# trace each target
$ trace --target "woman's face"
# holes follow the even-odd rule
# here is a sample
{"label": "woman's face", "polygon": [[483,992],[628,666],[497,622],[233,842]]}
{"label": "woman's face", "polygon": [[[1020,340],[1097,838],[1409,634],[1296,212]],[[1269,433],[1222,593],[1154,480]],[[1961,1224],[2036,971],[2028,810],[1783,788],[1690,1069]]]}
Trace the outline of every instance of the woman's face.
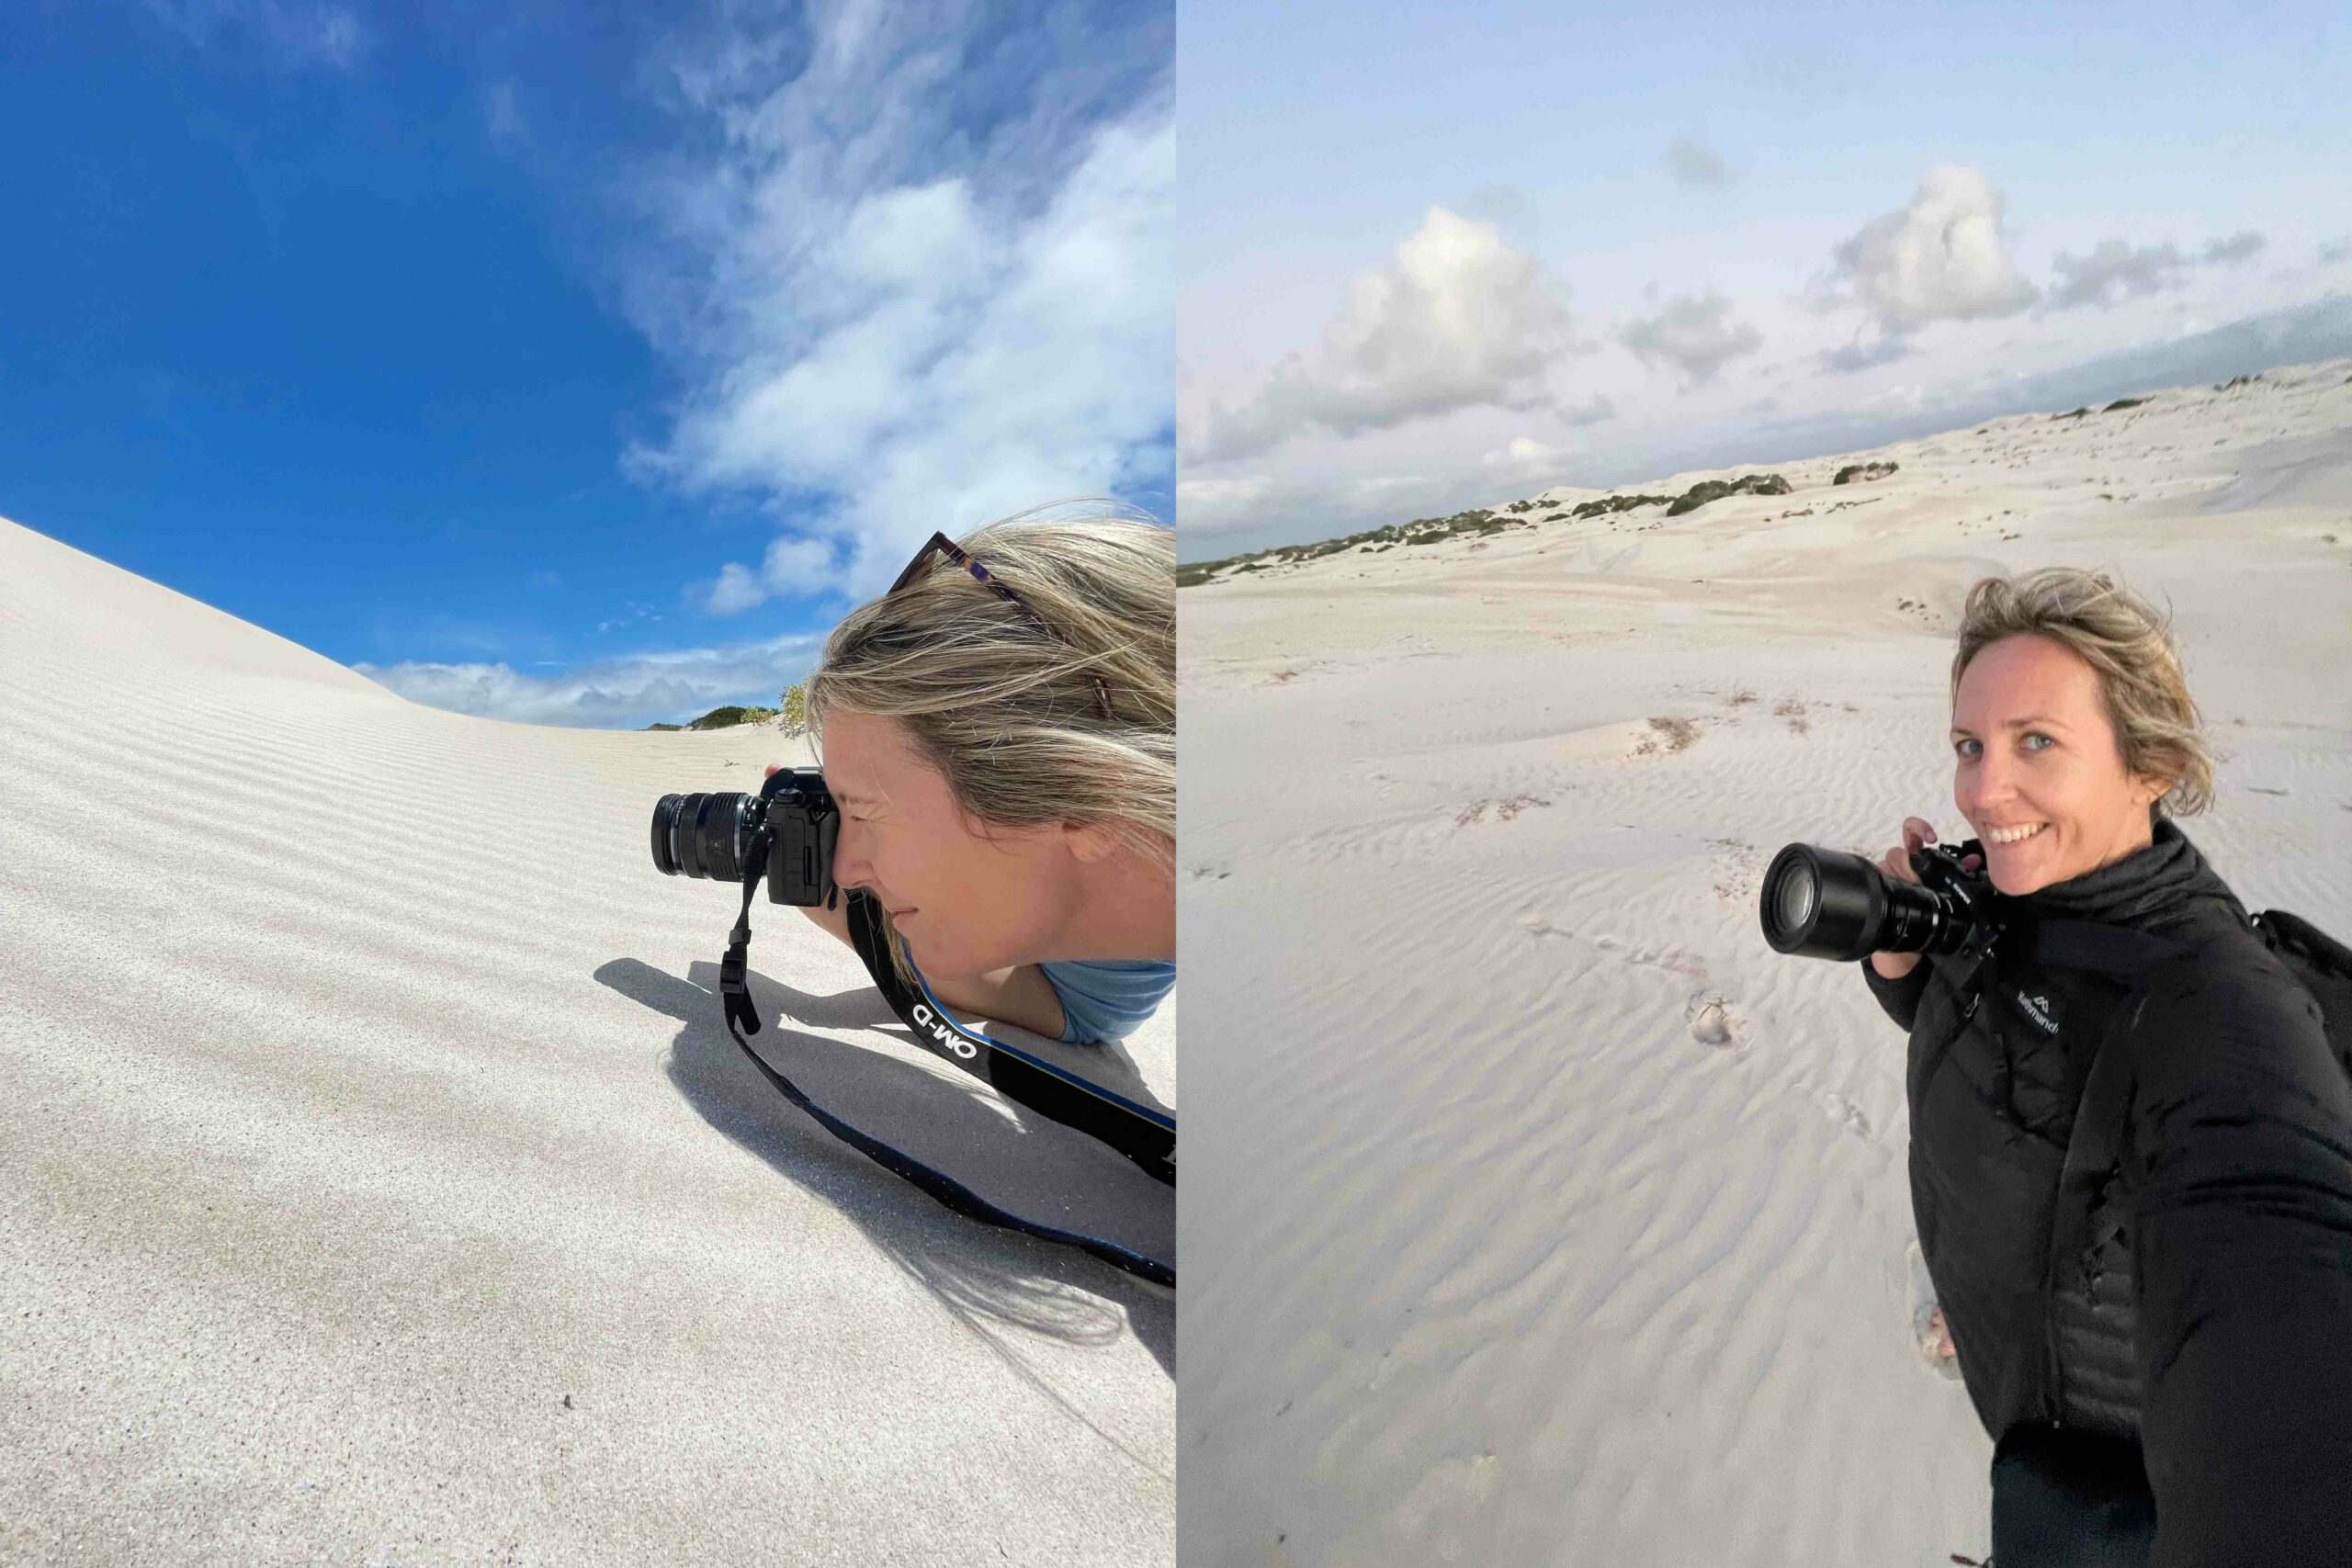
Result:
{"label": "woman's face", "polygon": [[1060,826],[999,828],[977,823],[956,803],[946,777],[920,755],[908,730],[895,718],[835,709],[824,719],[822,773],[842,813],[834,859],[834,878],[842,887],[869,889],[889,912],[919,967],[933,980],[967,978],[1048,955],[1044,943],[1067,921],[1077,902],[1075,833]]}
{"label": "woman's face", "polygon": [[2007,637],[1986,646],[1968,663],[1956,690],[1951,737],[1956,757],[1954,801],[1984,845],[1987,873],[1998,891],[2022,896],[2116,862],[2151,842],[2151,805],[2165,786],[2126,772],[2100,696],[2098,678],[2089,665],[2055,640],[2030,635]]}

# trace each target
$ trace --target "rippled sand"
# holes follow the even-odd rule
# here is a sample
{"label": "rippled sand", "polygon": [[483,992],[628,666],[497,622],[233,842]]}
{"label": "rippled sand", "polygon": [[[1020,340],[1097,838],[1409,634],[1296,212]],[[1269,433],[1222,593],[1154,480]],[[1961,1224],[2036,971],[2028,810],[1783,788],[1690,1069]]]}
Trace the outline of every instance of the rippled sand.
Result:
{"label": "rippled sand", "polygon": [[[501,724],[414,705],[322,656],[8,522],[0,521],[0,1556],[7,1563],[1166,1563],[1173,1561],[1173,1298],[1084,1258],[967,1223],[831,1138],[761,1080],[723,1029],[717,975],[741,889],[658,875],[648,853],[650,807],[666,790],[757,788],[764,763],[806,760],[774,733],[627,734]],[[1102,1231],[1166,1257],[1174,1226],[1169,1190],[1086,1139],[1018,1109],[906,1043],[850,953],[761,894],[751,955],[763,1052],[827,1107],[1034,1217]],[[1173,1005],[1133,1042],[1132,1070],[1173,1103]]]}
{"label": "rippled sand", "polygon": [[[2252,907],[2284,906],[2352,934],[2352,689],[2344,682],[2352,579],[2352,362],[2275,371],[2251,388],[2158,392],[2141,408],[2066,420],[2030,414],[1869,452],[1776,466],[1795,493],[1721,501],[1677,519],[1657,510],[1321,561],[1183,591],[1182,948],[1197,987],[1183,1047],[1192,1119],[1182,1222],[1182,1555],[1206,1563],[1941,1563],[1984,1554],[1988,1445],[1961,1390],[1921,1356],[1910,1260],[1901,1040],[1849,967],[1775,956],[1757,934],[1757,880],[1772,852],[1792,839],[1880,851],[1915,812],[1953,832],[1944,692],[1959,598],[1979,575],[2054,563],[2111,567],[2175,609],[2193,685],[2224,751],[2217,808],[2186,827]],[[1871,458],[1901,465],[1891,479],[1836,488],[1835,469]],[[1755,465],[1623,487],[1669,492]],[[1552,491],[1535,518],[1604,491]]]}

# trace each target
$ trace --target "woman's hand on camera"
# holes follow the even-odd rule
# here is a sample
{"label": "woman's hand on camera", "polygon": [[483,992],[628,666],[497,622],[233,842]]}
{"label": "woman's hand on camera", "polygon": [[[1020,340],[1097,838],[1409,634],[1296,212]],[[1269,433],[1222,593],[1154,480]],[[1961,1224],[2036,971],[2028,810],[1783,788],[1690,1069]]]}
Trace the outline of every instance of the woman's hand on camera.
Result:
{"label": "woman's hand on camera", "polygon": [[[1920,880],[1910,864],[1911,854],[1938,841],[1934,828],[1922,818],[1905,818],[1902,829],[1903,843],[1885,852],[1877,867],[1885,876],[1917,884]],[[1872,953],[1869,961],[1874,971],[1888,980],[1899,980],[1912,973],[1921,960],[1919,953]],[[1982,855],[1970,855],[1962,862],[1963,869],[1973,873],[1983,869]]]}
{"label": "woman's hand on camera", "polygon": [[[1917,884],[1919,879],[1910,864],[1909,854],[1938,840],[1934,828],[1922,818],[1905,818],[1901,829],[1902,843],[1884,852],[1877,867],[1887,877]],[[1872,953],[1868,961],[1876,973],[1887,980],[1900,980],[1910,975],[1922,959],[1918,953],[1881,952]]]}

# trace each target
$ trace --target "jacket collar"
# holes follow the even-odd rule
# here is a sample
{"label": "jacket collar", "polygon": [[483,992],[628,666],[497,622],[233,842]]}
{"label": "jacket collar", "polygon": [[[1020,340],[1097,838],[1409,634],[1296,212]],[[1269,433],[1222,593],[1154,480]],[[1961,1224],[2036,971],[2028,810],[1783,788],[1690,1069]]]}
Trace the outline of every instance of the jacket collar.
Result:
{"label": "jacket collar", "polygon": [[2043,888],[2017,900],[2039,919],[2077,920],[2146,929],[2222,919],[2242,927],[2247,919],[2243,907],[2206,860],[2169,818],[2156,818],[2150,844],[2118,862]]}

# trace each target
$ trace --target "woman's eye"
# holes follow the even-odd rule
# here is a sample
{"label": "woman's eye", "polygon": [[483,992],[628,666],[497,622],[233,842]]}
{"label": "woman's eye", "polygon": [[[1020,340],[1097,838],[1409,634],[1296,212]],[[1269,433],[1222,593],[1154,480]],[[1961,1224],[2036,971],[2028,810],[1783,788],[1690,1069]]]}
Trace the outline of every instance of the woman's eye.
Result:
{"label": "woman's eye", "polygon": [[1973,738],[1967,738],[1955,742],[1955,750],[1959,756],[1964,759],[1973,759],[1976,754],[1981,743]]}
{"label": "woman's eye", "polygon": [[2029,732],[2019,739],[2021,750],[2031,751],[2046,750],[2055,742],[2052,738],[2039,732]]}

